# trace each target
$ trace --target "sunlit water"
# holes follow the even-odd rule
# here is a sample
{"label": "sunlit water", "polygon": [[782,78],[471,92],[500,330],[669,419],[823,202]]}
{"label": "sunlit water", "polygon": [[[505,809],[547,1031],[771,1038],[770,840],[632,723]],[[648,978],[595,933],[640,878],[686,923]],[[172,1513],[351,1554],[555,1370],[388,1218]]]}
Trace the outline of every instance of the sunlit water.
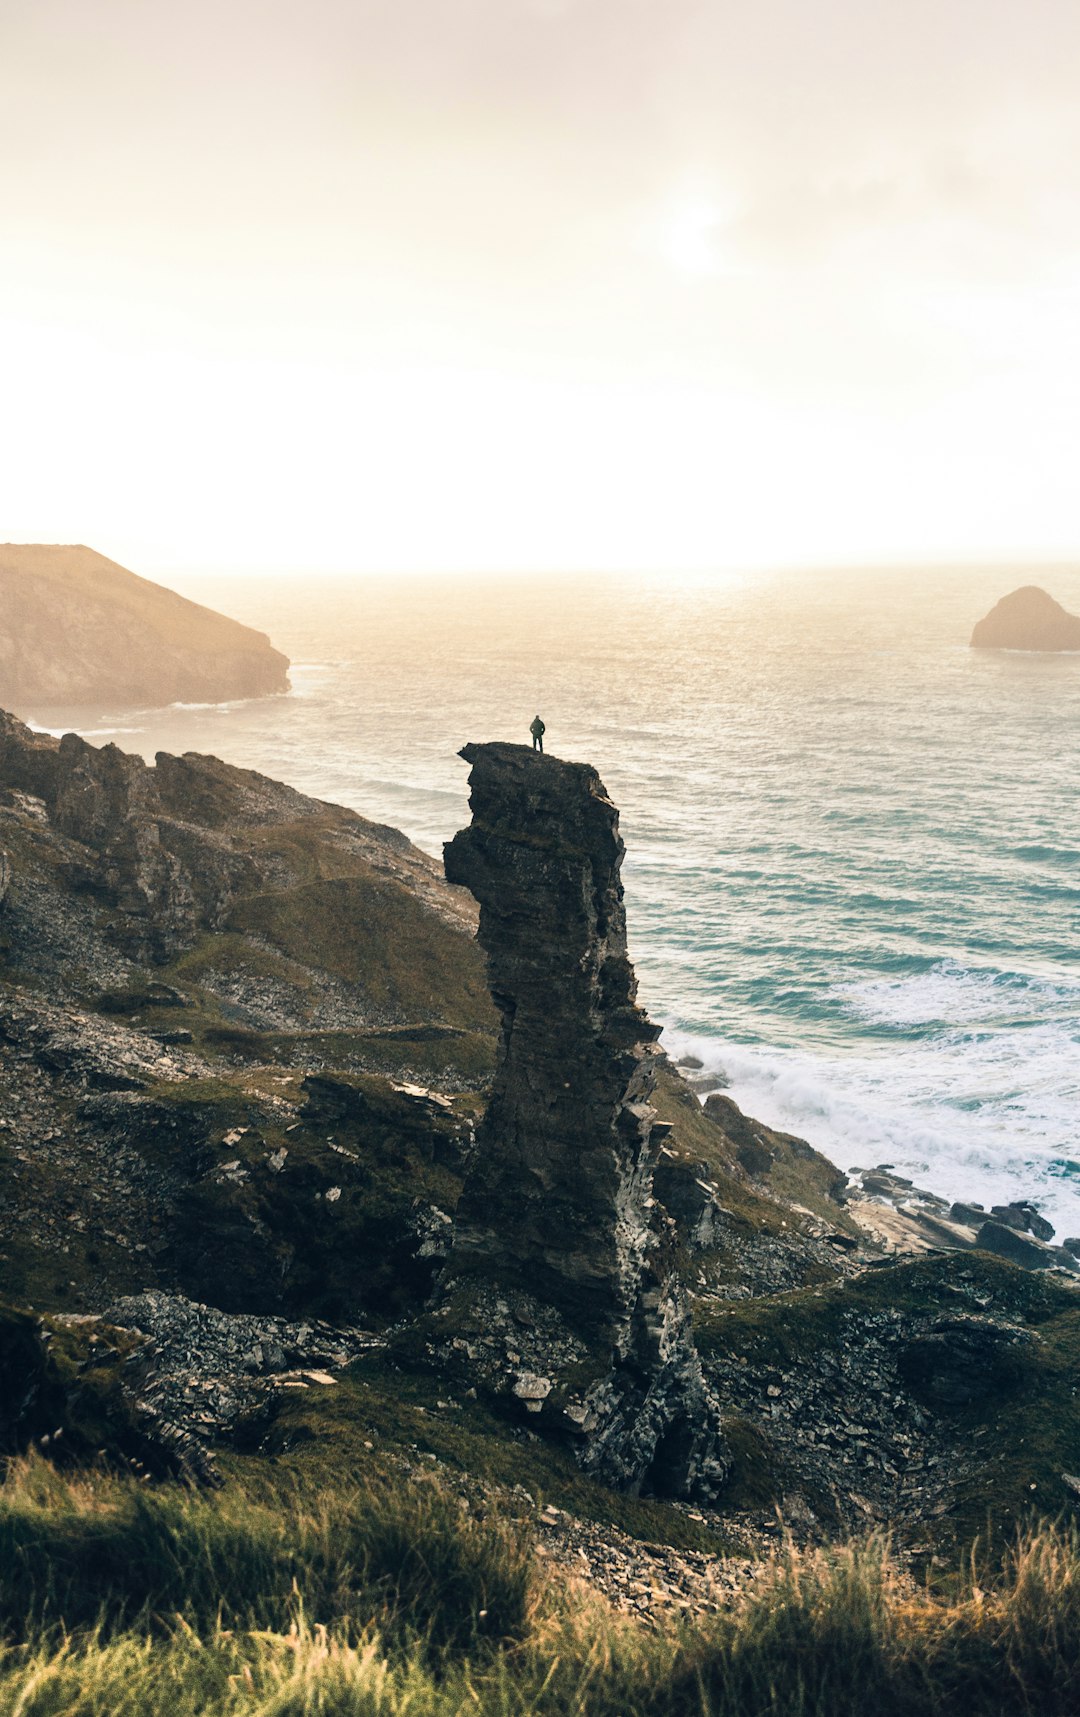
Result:
{"label": "sunlit water", "polygon": [[[138,750],[208,750],[400,827],[433,853],[467,819],[466,768],[455,752],[466,739],[528,739],[528,721],[540,711],[552,752],[595,763],[623,814],[628,917],[644,1002],[666,1025],[669,1048],[697,1053],[751,1113],[807,1137],[845,1167],[885,1162],[944,1193],[983,1200],[1035,1196],[1062,1234],[1080,1234],[1080,819],[1077,811],[1080,657],[973,652],[966,645],[973,621],[1028,573],[1003,570],[779,575],[705,580],[364,581],[349,585],[185,581],[183,590],[266,630],[294,661],[292,695],[247,703],[149,711],[31,711],[37,721]],[[1036,578],[1080,612],[1080,572],[1055,569]]]}

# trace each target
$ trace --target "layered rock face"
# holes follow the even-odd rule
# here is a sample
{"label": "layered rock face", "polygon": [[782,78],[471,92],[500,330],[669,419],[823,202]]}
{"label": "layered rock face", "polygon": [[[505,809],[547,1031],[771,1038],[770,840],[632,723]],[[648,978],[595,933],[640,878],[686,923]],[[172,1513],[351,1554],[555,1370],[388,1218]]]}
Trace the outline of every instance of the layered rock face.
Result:
{"label": "layered rock face", "polygon": [[[471,935],[476,912],[468,898],[447,887],[436,864],[396,832],[249,771],[197,754],[158,754],[154,767],[111,744],[98,748],[71,732],[60,739],[34,732],[0,709],[0,893],[6,917],[19,919],[20,963],[30,970],[60,938],[57,914],[73,917],[68,933],[82,943],[89,928],[129,959],[164,965],[220,929],[259,939],[262,981],[253,1012],[242,1023],[275,1024],[282,1012],[273,1002],[298,966],[317,973],[318,994],[348,1002],[353,1026],[359,979],[371,990],[364,1015],[386,1027],[457,1014],[467,989],[472,1017],[486,1031],[493,1023]],[[267,984],[267,943],[281,954],[280,983]],[[305,1021],[310,1019],[310,981],[305,977],[295,999]],[[89,969],[98,964],[83,948],[76,963]],[[330,1025],[344,1022],[336,1002]]]}
{"label": "layered rock face", "polygon": [[1000,600],[985,618],[975,625],[971,640],[972,647],[1009,649],[1043,652],[1080,651],[1080,617],[1069,614],[1057,601],[1039,587],[1027,586],[1016,590]]}
{"label": "layered rock face", "polygon": [[444,849],[447,878],[470,889],[481,905],[479,934],[502,1027],[494,1087],[458,1210],[444,1294],[458,1303],[494,1292],[485,1316],[495,1324],[509,1311],[515,1323],[508,1387],[538,1424],[575,1435],[583,1464],[613,1483],[675,1494],[708,1494],[725,1473],[716,1410],[704,1387],[674,1266],[672,1223],[651,1195],[655,1154],[662,1132],[649,1105],[659,1031],[636,1005],[636,982],[627,951],[618,815],[595,771],[512,744],[467,745],[474,821]]}
{"label": "layered rock face", "polygon": [[64,705],[123,699],[157,706],[177,700],[198,701],[252,697],[287,691],[289,663],[265,635],[134,574],[83,545],[0,545],[0,704],[25,711],[27,703]]}

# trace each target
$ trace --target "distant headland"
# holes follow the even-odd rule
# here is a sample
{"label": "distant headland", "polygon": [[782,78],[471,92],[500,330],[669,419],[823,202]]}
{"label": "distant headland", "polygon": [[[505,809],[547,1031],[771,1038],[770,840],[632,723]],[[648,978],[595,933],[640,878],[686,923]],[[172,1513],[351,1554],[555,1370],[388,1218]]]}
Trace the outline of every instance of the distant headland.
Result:
{"label": "distant headland", "polygon": [[1023,586],[1001,599],[989,613],[975,625],[971,639],[971,647],[1046,652],[1080,651],[1080,618],[1070,614],[1048,593],[1036,586]]}
{"label": "distant headland", "polygon": [[267,636],[138,576],[84,545],[0,544],[0,704],[25,711],[27,703],[72,704],[125,700],[158,706],[177,701],[196,702],[267,695],[287,691],[289,660],[272,647]]}

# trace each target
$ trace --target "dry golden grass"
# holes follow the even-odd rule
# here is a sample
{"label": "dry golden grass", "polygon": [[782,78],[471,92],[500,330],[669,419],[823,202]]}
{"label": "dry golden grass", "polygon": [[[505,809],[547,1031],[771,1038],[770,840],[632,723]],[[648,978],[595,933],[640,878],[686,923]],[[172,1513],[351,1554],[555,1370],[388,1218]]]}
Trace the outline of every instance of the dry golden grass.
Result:
{"label": "dry golden grass", "polygon": [[266,1505],[235,1492],[214,1500],[103,1477],[62,1478],[35,1460],[13,1465],[0,1495],[0,1717],[463,1717],[815,1717],[1067,1716],[1080,1709],[1080,1541],[1075,1526],[1046,1525],[1021,1537],[993,1573],[976,1551],[950,1600],[917,1588],[881,1537],[806,1553],[787,1545],[736,1612],[649,1627],[618,1615],[586,1588],[538,1572],[522,1530],[496,1518],[478,1522],[435,1482],[375,1486]]}

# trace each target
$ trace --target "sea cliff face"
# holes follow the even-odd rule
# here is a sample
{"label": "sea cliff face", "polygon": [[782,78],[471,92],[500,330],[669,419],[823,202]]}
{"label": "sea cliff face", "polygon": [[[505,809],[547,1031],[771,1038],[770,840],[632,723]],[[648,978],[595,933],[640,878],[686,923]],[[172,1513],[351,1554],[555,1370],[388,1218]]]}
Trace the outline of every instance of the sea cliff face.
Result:
{"label": "sea cliff face", "polygon": [[75,704],[122,700],[157,706],[176,701],[211,701],[277,694],[288,689],[288,661],[263,634],[141,578],[83,545],[7,545],[0,545],[0,705],[28,714],[28,704]]}
{"label": "sea cliff face", "polygon": [[508,744],[468,745],[473,821],[445,849],[446,878],[469,888],[480,904],[479,934],[502,1027],[494,1083],[458,1208],[444,1292],[458,1313],[497,1329],[508,1305],[518,1317],[510,1393],[537,1427],[574,1438],[583,1467],[622,1487],[684,1496],[713,1494],[728,1469],[716,1404],[706,1388],[690,1332],[689,1303],[676,1271],[675,1225],[651,1193],[659,1143],[669,1132],[652,1106],[659,1032],[636,1004],[636,980],[627,950],[618,814],[594,769]]}

